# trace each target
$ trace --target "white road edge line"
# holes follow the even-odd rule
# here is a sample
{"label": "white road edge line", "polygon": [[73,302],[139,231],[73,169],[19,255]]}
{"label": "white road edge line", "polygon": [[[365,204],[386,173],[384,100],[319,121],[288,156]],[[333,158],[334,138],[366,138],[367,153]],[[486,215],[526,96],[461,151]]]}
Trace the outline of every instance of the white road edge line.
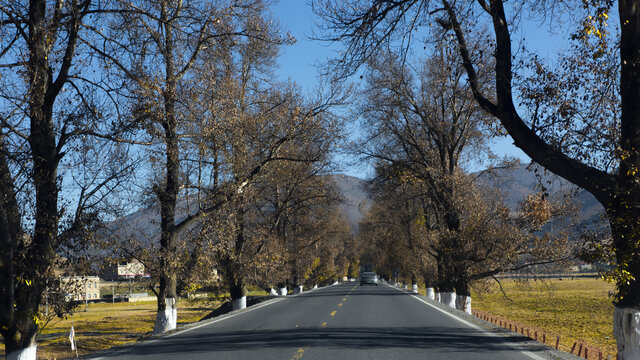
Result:
{"label": "white road edge line", "polygon": [[[279,302],[288,298],[296,297],[304,293],[299,294],[291,295],[285,297],[279,298],[269,302],[248,307],[245,311],[238,312],[234,314],[226,316],[222,318],[211,321],[198,325],[174,332],[174,333],[140,343],[134,343],[129,346],[135,346],[139,344],[151,344],[163,338],[168,338],[185,333],[192,330],[199,328],[222,321],[239,315],[247,313],[253,310],[273,304]],[[109,354],[108,356],[112,356],[127,351],[128,347],[125,349],[121,349]],[[318,290],[332,286],[341,284],[343,283],[338,283],[315,289],[311,289],[306,292],[309,292],[314,290]],[[89,359],[96,360],[102,360],[106,357],[98,357]]]}
{"label": "white road edge line", "polygon": [[[454,314],[448,312],[422,299],[415,295],[411,294],[411,297],[421,302],[442,313],[452,318],[457,321],[477,330],[480,330],[492,336],[499,337],[504,337],[500,335],[471,323],[461,318]],[[509,346],[516,350],[517,350],[533,359],[538,360],[547,360],[542,357],[525,350],[521,350],[515,344],[505,343]],[[395,287],[388,284],[386,285],[401,292],[406,293],[404,290]]]}
{"label": "white road edge line", "polygon": [[234,314],[218,319],[198,325],[184,329],[162,337],[163,338],[169,338],[174,336],[183,334],[189,331],[193,330],[209,325],[231,318],[235,317],[239,315],[244,314],[263,307],[271,305],[286,299],[285,297],[281,298],[275,299],[273,301],[248,307],[245,311],[238,312]]}
{"label": "white road edge line", "polygon": [[183,334],[189,331],[222,321],[243,314],[247,313],[253,310],[273,304],[286,299],[286,296],[264,304],[255,305],[247,308],[247,310],[240,312],[218,319],[201,324],[178,331],[171,334],[167,335],[140,343],[135,343],[124,349],[118,350],[103,357],[91,358],[89,359],[96,360],[102,360],[107,358],[128,351],[129,347],[145,344],[145,345],[154,343],[164,338],[169,338],[174,336]]}

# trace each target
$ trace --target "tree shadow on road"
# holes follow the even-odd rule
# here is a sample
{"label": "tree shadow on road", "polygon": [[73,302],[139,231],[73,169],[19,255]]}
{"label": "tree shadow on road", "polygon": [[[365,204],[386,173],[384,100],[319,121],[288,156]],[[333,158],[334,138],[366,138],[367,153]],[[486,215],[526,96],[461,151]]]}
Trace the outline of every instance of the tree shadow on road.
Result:
{"label": "tree shadow on road", "polygon": [[[201,319],[199,321],[207,320],[218,316],[226,314],[233,311],[231,301],[229,300],[224,303],[220,306],[212,311]],[[246,301],[247,308],[248,307],[259,304],[260,303],[278,297],[276,296],[267,295],[265,296],[247,296]]]}
{"label": "tree shadow on road", "polygon": [[[514,351],[514,347],[519,349],[520,343],[529,339],[521,336],[505,337],[494,336],[483,331],[471,329],[456,329],[454,335],[450,328],[433,326],[431,327],[398,327],[376,328],[351,327],[345,328],[300,328],[289,330],[271,330],[220,332],[213,334],[205,334],[194,331],[177,336],[166,342],[157,342],[150,346],[141,345],[132,348],[127,352],[132,355],[141,354],[164,354],[197,355],[198,353],[248,351],[259,351],[267,349],[312,347],[332,349],[391,349],[395,348],[436,349],[440,352],[493,352]],[[528,344],[526,351],[545,351],[547,347]]]}

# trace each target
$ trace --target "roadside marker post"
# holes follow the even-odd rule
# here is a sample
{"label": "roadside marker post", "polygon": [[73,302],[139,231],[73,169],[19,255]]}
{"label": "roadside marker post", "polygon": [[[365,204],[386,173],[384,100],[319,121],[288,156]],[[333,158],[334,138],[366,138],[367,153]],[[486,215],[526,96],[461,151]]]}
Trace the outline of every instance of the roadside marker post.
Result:
{"label": "roadside marker post", "polygon": [[77,346],[75,340],[74,321],[72,321],[72,326],[70,331],[69,338],[71,345],[71,349],[72,351],[75,350],[76,356],[77,359],[78,357],[78,351]]}

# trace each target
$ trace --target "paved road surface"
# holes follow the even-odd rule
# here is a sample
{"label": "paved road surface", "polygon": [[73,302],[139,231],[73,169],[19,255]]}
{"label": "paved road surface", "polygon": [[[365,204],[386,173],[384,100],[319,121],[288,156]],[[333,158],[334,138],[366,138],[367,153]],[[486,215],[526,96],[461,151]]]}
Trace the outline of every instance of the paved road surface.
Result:
{"label": "paved road surface", "polygon": [[514,360],[548,359],[543,347],[521,344],[523,338],[515,336],[506,337],[490,332],[458,318],[426,300],[389,286],[363,286],[350,282],[304,293],[298,296],[277,299],[266,305],[262,304],[223,319],[196,326],[184,331],[102,355],[103,359],[237,359],[300,359],[304,360],[321,359],[469,359]]}

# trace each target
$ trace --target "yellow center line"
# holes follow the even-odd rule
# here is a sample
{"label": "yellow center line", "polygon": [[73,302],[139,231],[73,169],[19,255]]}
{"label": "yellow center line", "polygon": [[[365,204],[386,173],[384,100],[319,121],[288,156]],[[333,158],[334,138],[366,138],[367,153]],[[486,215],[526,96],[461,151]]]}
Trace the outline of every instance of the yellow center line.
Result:
{"label": "yellow center line", "polygon": [[323,322],[321,325],[322,328],[323,326],[323,328],[327,326],[327,322]]}
{"label": "yellow center line", "polygon": [[342,301],[346,301],[346,297],[342,299]]}
{"label": "yellow center line", "polygon": [[335,310],[333,311],[332,312],[330,315],[333,316],[338,312]]}
{"label": "yellow center line", "polygon": [[343,307],[341,306],[344,304],[340,303],[338,305],[339,307]]}

